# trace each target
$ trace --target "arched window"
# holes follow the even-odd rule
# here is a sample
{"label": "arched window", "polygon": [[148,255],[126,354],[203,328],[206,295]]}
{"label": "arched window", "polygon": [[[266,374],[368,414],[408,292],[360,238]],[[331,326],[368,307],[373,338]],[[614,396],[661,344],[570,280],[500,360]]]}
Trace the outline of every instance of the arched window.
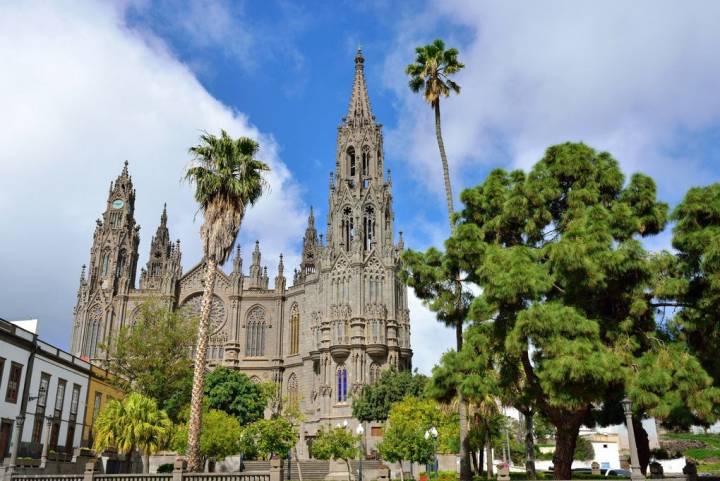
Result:
{"label": "arched window", "polygon": [[354,235],[354,226],[352,214],[352,210],[348,205],[343,211],[342,225],[343,235],[343,240],[345,245],[346,251],[350,250],[351,245]]}
{"label": "arched window", "polygon": [[356,167],[355,150],[352,146],[347,149],[347,154],[348,172],[350,177],[354,177],[356,174]]}
{"label": "arched window", "polygon": [[375,241],[375,225],[376,225],[374,208],[368,204],[365,208],[363,219],[363,234],[364,238],[363,240],[364,250],[369,251]]}
{"label": "arched window", "polygon": [[102,262],[101,270],[101,274],[103,277],[107,275],[109,270],[110,256],[110,252],[106,250],[103,255]]}
{"label": "arched window", "polygon": [[118,261],[116,266],[116,270],[115,277],[118,278],[122,275],[122,272],[125,266],[126,258],[126,250],[122,249],[119,254]]}
{"label": "arched window", "polygon": [[265,312],[263,308],[256,306],[249,313],[247,317],[246,330],[246,356],[251,357],[257,357],[264,356],[266,323],[265,318]]}
{"label": "arched window", "polygon": [[347,402],[347,370],[343,364],[337,369],[337,402]]}
{"label": "arched window", "polygon": [[298,387],[297,377],[293,372],[288,379],[287,390],[287,394],[288,404],[292,407],[297,407],[299,402]]}
{"label": "arched window", "polygon": [[362,156],[362,175],[364,176],[368,176],[369,174],[369,169],[370,157],[369,148],[366,146],[363,147]]}
{"label": "arched window", "polygon": [[376,363],[372,363],[370,367],[369,379],[370,383],[371,384],[375,383],[379,378],[379,367]]}
{"label": "arched window", "polygon": [[299,353],[299,343],[300,317],[298,305],[294,304],[291,309],[290,318],[290,355]]}

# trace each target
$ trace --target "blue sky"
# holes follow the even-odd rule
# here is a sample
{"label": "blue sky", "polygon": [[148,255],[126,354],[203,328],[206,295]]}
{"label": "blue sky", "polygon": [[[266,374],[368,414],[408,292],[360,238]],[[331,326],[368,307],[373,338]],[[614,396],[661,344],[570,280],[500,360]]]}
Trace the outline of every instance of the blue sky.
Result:
{"label": "blue sky", "polygon": [[[372,109],[385,129],[386,164],[393,172],[397,230],[405,231],[406,244],[416,249],[439,243],[446,232],[441,176],[430,108],[408,90],[402,68],[413,59],[413,47],[440,37],[459,49],[467,68],[457,76],[463,92],[443,103],[444,131],[457,198],[461,189],[481,181],[491,168],[529,168],[552,143],[581,140],[618,158],[626,172],[643,171],[657,179],[661,198],[675,205],[689,186],[717,181],[720,171],[720,60],[715,51],[720,42],[720,2],[694,1],[679,7],[672,1],[601,2],[579,1],[522,2],[455,0],[393,1],[156,1],[93,2],[71,1],[0,3],[0,102],[6,114],[0,117],[0,165],[4,174],[0,178],[0,318],[39,318],[42,338],[67,347],[80,267],[87,262],[94,223],[104,205],[108,185],[128,159],[138,193],[136,216],[142,227],[139,263],[143,263],[164,202],[168,202],[170,233],[183,241],[183,268],[189,269],[201,258],[190,188],[178,182],[189,160],[186,151],[203,129],[257,137],[263,146],[263,157],[272,165],[271,192],[247,217],[240,237],[246,253],[254,239],[260,239],[265,263],[273,273],[280,251],[286,255],[286,265],[297,265],[301,234],[311,204],[322,218],[327,204],[327,176],[334,166],[336,128],[348,105],[355,48],[363,46]],[[411,297],[415,364],[425,373],[453,342],[453,333],[437,324],[415,298]],[[648,242],[653,249],[670,245],[667,232]]]}

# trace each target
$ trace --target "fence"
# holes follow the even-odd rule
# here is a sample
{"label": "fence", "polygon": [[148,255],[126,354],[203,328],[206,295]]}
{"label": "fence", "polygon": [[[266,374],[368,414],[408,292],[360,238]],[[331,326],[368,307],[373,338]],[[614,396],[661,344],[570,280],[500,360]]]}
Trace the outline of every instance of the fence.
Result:
{"label": "fence", "polygon": [[95,471],[96,465],[95,461],[88,462],[83,475],[67,475],[47,474],[29,475],[13,474],[5,477],[5,481],[283,481],[283,467],[280,460],[272,460],[269,467],[269,471],[251,471],[224,473],[193,473],[185,472],[183,459],[177,459],[172,473],[144,474],[102,474]]}

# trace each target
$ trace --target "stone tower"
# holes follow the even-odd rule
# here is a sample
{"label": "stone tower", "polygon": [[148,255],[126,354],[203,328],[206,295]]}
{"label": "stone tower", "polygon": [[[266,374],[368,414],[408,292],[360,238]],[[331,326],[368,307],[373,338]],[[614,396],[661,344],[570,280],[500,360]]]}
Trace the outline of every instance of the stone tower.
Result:
{"label": "stone tower", "polygon": [[140,290],[153,290],[161,295],[174,300],[176,293],[176,285],[181,273],[181,260],[180,241],[178,240],[174,243],[170,240],[169,231],[167,227],[167,210],[165,205],[156,233],[151,242],[150,253],[146,268],[141,269],[140,284]]}
{"label": "stone tower", "polygon": [[135,193],[126,161],[120,174],[115,181],[111,182],[105,209],[101,219],[97,220],[92,244],[87,280],[84,267],[74,314],[74,325],[72,343],[72,352],[94,359],[99,356],[99,347],[119,326],[114,315],[113,305],[126,299],[135,282],[139,240],[139,227],[134,220]]}
{"label": "stone tower", "polygon": [[[338,129],[335,171],[331,176],[327,226],[327,244],[319,249],[321,253],[319,275],[324,309],[313,314],[316,351],[311,353],[318,363],[315,370],[319,387],[313,398],[320,397],[317,420],[350,417],[352,396],[365,384],[374,382],[381,370],[390,367],[409,370],[412,356],[409,344],[409,315],[407,307],[406,288],[399,280],[398,275],[402,244],[393,242],[394,217],[392,210],[391,180],[384,175],[382,126],[376,122],[371,110],[364,75],[364,59],[359,49],[355,58],[355,74],[349,108]],[[307,245],[317,248],[308,238],[313,238],[310,226],[305,237],[305,250],[311,251]],[[300,273],[306,284],[314,278],[303,269]],[[303,265],[311,265],[304,251]]]}

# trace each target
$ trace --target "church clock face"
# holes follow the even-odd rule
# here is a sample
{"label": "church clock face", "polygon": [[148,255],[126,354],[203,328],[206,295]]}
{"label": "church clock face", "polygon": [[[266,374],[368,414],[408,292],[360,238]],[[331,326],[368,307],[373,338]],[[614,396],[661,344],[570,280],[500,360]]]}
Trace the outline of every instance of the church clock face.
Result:
{"label": "church clock face", "polygon": [[115,209],[119,209],[123,207],[124,205],[124,201],[121,199],[117,199],[112,202],[112,207]]}
{"label": "church clock face", "polygon": [[[210,325],[210,336],[221,330],[225,323],[226,317],[226,312],[224,303],[218,296],[214,296],[211,304]],[[202,295],[195,295],[184,303],[183,306],[191,317],[199,318],[201,310],[202,299]]]}

